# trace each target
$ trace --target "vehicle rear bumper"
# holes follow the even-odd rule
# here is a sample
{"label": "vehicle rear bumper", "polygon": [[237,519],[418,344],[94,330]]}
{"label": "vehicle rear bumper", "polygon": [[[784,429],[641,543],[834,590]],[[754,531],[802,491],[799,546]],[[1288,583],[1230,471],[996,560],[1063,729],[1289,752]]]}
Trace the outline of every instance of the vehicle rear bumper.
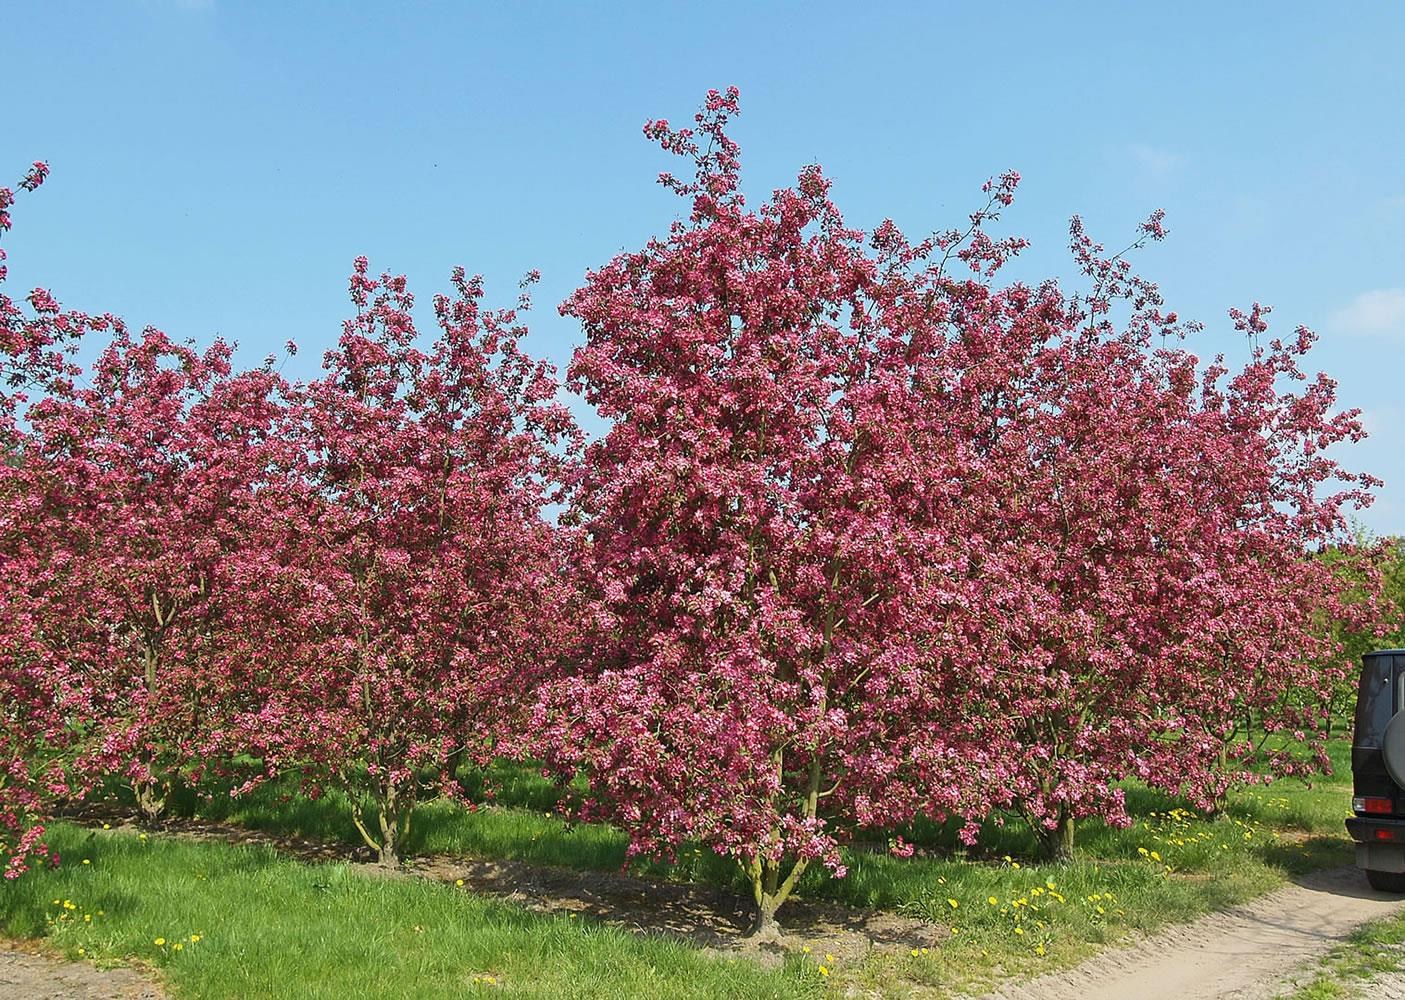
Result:
{"label": "vehicle rear bumper", "polygon": [[1356,844],[1356,866],[1363,869],[1386,872],[1405,872],[1405,819],[1356,816],[1347,819],[1345,823],[1349,835]]}

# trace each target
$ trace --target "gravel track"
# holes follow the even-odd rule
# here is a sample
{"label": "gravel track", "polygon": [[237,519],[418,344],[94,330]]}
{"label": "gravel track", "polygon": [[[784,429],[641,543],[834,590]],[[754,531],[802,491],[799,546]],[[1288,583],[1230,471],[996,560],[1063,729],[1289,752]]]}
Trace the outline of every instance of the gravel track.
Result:
{"label": "gravel track", "polygon": [[1220,1000],[1269,1000],[1281,993],[1291,975],[1304,962],[1319,958],[1363,923],[1385,917],[1405,907],[1405,898],[1379,893],[1369,888],[1360,870],[1348,867],[1317,873],[1251,902],[1145,938],[1129,946],[1110,949],[1069,970],[1005,987],[984,1000]]}

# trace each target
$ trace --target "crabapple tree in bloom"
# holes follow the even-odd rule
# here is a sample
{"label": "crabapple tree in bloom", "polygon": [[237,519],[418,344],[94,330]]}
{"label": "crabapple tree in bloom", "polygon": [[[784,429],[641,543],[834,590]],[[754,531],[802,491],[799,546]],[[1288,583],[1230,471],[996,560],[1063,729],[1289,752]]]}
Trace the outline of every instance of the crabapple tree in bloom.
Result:
{"label": "crabapple tree in bloom", "polygon": [[1310,378],[1301,367],[1316,337],[1302,326],[1288,339],[1259,340],[1267,331],[1267,308],[1255,304],[1249,312],[1230,311],[1236,330],[1249,339],[1249,360],[1232,375],[1221,356],[1204,370],[1194,418],[1207,439],[1208,461],[1196,485],[1195,503],[1216,520],[1202,529],[1193,592],[1198,610],[1199,671],[1178,673],[1185,684],[1172,693],[1186,727],[1179,745],[1184,758],[1200,758],[1200,767],[1187,763],[1176,782],[1163,782],[1208,807],[1219,802],[1229,784],[1265,780],[1276,774],[1310,773],[1331,769],[1325,748],[1336,690],[1356,675],[1356,658],[1342,642],[1342,634],[1372,632],[1381,639],[1393,610],[1380,571],[1381,550],[1355,541],[1347,515],[1370,504],[1375,477],[1348,471],[1326,453],[1331,446],[1365,437],[1357,409],[1337,410],[1335,383],[1323,373]]}
{"label": "crabapple tree in bloom", "polygon": [[439,784],[452,795],[452,762],[491,757],[497,735],[512,730],[535,683],[552,664],[568,623],[572,590],[546,508],[557,503],[578,441],[550,367],[523,353],[518,310],[483,310],[480,280],[455,271],[453,295],[435,297],[438,339],[421,348],[404,277],[371,277],[361,257],[350,280],[357,316],[345,323],[339,346],[325,355],[325,376],[298,389],[295,459],[264,494],[261,553],[249,553],[261,584],[250,596],[249,656],[262,656],[281,677],[268,685],[264,703],[241,723],[245,742],[261,749],[268,771],[299,773],[311,789],[334,785],[349,794],[358,831],[386,864],[401,856],[415,801]]}
{"label": "crabapple tree in bloom", "polygon": [[817,167],[754,212],[740,192],[738,149],[725,128],[738,107],[735,89],[710,94],[692,129],[651,121],[644,133],[695,168],[691,181],[662,174],[662,183],[691,202],[691,214],[662,237],[595,270],[561,310],[583,322],[587,340],[571,361],[569,380],[612,426],[589,448],[577,515],[590,540],[586,583],[598,604],[578,674],[547,686],[533,727],[538,751],[559,774],[584,774],[591,789],[583,815],[611,819],[630,833],[632,853],[666,854],[684,840],[697,840],[740,863],[755,893],[757,934],[776,933],[775,914],[812,864],[844,874],[838,845],[855,825],[885,828],[914,818],[984,811],[967,796],[984,755],[965,735],[962,692],[979,646],[969,640],[981,582],[969,573],[965,535],[984,513],[967,495],[965,441],[980,418],[947,366],[949,313],[944,263],[991,272],[1021,244],[990,239],[981,226],[1010,200],[1014,174],[988,185],[989,202],[967,228],[910,245],[890,222],[870,236],[846,226]]}
{"label": "crabapple tree in bloom", "polygon": [[[28,297],[29,308],[11,298],[0,285],[0,865],[6,878],[17,878],[34,858],[45,856],[42,819],[53,797],[69,793],[64,757],[81,716],[66,676],[65,642],[81,643],[79,637],[68,638],[65,617],[46,596],[56,583],[33,548],[32,514],[41,497],[29,468],[32,438],[24,418],[31,400],[70,392],[77,370],[68,354],[85,332],[107,328],[108,319],[62,309],[45,289],[35,289]],[[0,186],[0,236],[11,228],[14,191]],[[27,192],[38,188],[49,172],[46,164],[36,161],[18,186]],[[6,278],[6,251],[0,247],[0,283]]]}
{"label": "crabapple tree in bloom", "polygon": [[186,764],[199,771],[209,751],[207,741],[228,708],[222,695],[240,692],[239,662],[227,656],[226,616],[243,594],[233,570],[248,539],[248,509],[261,481],[272,426],[279,409],[279,381],[270,364],[250,372],[233,372],[230,347],[219,341],[201,352],[151,328],[134,338],[119,320],[111,320],[111,340],[94,361],[81,388],[38,401],[29,411],[30,441],[23,473],[33,483],[34,505],[27,513],[27,544],[53,581],[45,600],[66,610],[67,672],[85,707],[77,769],[91,775],[116,774],[131,785],[143,816],[152,821],[163,813],[174,777]]}
{"label": "crabapple tree in bloom", "polygon": [[[1370,479],[1345,472],[1321,454],[1332,443],[1361,436],[1355,412],[1334,413],[1330,381],[1321,378],[1300,396],[1273,388],[1276,376],[1299,377],[1293,359],[1308,349],[1309,337],[1256,354],[1226,390],[1218,386],[1225,370],[1165,341],[1185,333],[1152,284],[1132,273],[1122,253],[1108,258],[1074,220],[1072,249],[1093,290],[1085,296],[1066,295],[1046,285],[1046,324],[1004,358],[1006,380],[992,398],[992,436],[982,451],[980,490],[999,498],[990,529],[972,537],[987,574],[1000,581],[987,608],[988,651],[1005,676],[991,697],[1002,709],[990,717],[989,745],[1002,761],[1007,787],[1049,856],[1071,853],[1075,818],[1093,814],[1115,823],[1127,821],[1117,781],[1133,776],[1208,804],[1231,780],[1244,779],[1253,747],[1231,744],[1236,726],[1249,713],[1268,731],[1288,729],[1304,739],[1303,688],[1314,701],[1331,675],[1306,666],[1330,654],[1320,640],[1322,617],[1344,614],[1330,576],[1308,550],[1342,534],[1344,505],[1366,503]],[[1145,223],[1137,243],[1162,237],[1160,213]],[[1290,769],[1290,755],[1270,754],[1270,771]],[[1342,488],[1319,495],[1319,485],[1335,481]],[[978,339],[969,315],[964,338]],[[1128,314],[1114,325],[1115,304]]]}

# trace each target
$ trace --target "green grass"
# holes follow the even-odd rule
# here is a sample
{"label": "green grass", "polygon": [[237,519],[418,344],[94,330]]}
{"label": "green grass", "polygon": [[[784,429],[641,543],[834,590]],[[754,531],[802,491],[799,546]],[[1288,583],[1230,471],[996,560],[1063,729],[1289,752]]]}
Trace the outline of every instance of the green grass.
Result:
{"label": "green grass", "polygon": [[[1349,863],[1353,855],[1342,826],[1350,799],[1349,747],[1332,747],[1336,775],[1309,783],[1294,779],[1236,791],[1221,816],[1207,820],[1172,795],[1130,783],[1126,790],[1135,823],[1125,830],[1087,821],[1078,827],[1076,861],[1050,864],[1032,861],[1035,840],[1023,824],[1012,818],[987,822],[975,847],[961,848],[951,825],[919,824],[903,834],[920,848],[919,857],[898,860],[880,849],[847,849],[848,877],[834,880],[818,870],[805,874],[800,893],[860,907],[891,909],[951,926],[955,934],[941,948],[911,956],[875,957],[832,978],[883,994],[903,982],[947,987],[957,983],[974,986],[1067,965],[1132,931],[1148,931],[1246,900],[1282,884],[1293,874]],[[486,803],[472,812],[443,801],[422,805],[415,813],[410,852],[507,858],[584,870],[617,871],[625,865],[627,838],[608,824],[569,824],[552,812],[561,792],[529,765],[498,763],[487,776],[467,776],[474,798]],[[272,785],[234,801],[218,789],[207,799],[185,793],[178,810],[285,834],[358,844],[347,801],[334,791],[315,801],[294,796],[291,786]],[[746,892],[735,863],[695,848],[684,848],[673,863],[640,861],[632,867],[643,874]]]}
{"label": "green grass", "polygon": [[1347,942],[1334,948],[1319,964],[1308,981],[1301,984],[1289,995],[1288,1000],[1341,1000],[1356,995],[1355,987],[1371,977],[1405,968],[1405,914],[1364,925],[1352,933]]}
{"label": "green grass", "polygon": [[715,960],[675,941],[634,936],[575,918],[542,916],[472,896],[463,890],[410,878],[371,878],[340,864],[307,865],[280,857],[270,849],[85,829],[62,823],[51,826],[51,841],[65,859],[61,868],[36,871],[0,890],[0,924],[10,936],[41,937],[70,957],[106,962],[128,961],[156,966],[175,996],[189,998],[423,998],[447,996],[596,997],[810,997],[825,988],[814,963],[796,957],[772,972],[745,960]]}

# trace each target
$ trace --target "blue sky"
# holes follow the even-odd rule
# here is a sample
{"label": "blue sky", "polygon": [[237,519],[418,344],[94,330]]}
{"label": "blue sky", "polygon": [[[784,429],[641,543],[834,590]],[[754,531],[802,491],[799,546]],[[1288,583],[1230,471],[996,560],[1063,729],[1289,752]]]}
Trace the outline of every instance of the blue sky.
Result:
{"label": "blue sky", "polygon": [[1305,322],[1323,334],[1314,362],[1339,380],[1343,402],[1363,409],[1373,438],[1342,456],[1388,481],[1363,522],[1378,532],[1405,533],[1405,6],[1399,3],[957,4],[297,4],[196,0],[11,4],[0,16],[0,85],[6,104],[0,135],[0,172],[17,178],[31,159],[48,158],[55,173],[42,191],[17,205],[9,247],[12,291],[43,283],[70,306],[115,312],[181,337],[236,339],[251,362],[293,338],[303,347],[293,373],[310,374],[350,308],[344,292],[352,258],[365,252],[375,268],[405,272],[425,303],[456,263],[487,276],[490,301],[510,303],[522,272],[542,269],[531,344],[563,366],[580,334],[553,309],[592,266],[664,229],[680,204],[652,181],[667,159],[639,135],[646,117],[686,118],[709,87],[740,86],[744,112],[736,127],[753,200],[792,180],[802,164],[822,162],[850,222],[870,227],[889,215],[914,234],[961,221],[988,175],[1013,167],[1025,177],[1007,225],[1033,240],[1020,274],[1067,274],[1066,219],[1082,213],[1094,234],[1118,246],[1152,208],[1166,208],[1171,237],[1138,260],[1180,313],[1208,323],[1193,347],[1241,361],[1246,349],[1224,318],[1227,307],[1271,302],[1279,333]]}

